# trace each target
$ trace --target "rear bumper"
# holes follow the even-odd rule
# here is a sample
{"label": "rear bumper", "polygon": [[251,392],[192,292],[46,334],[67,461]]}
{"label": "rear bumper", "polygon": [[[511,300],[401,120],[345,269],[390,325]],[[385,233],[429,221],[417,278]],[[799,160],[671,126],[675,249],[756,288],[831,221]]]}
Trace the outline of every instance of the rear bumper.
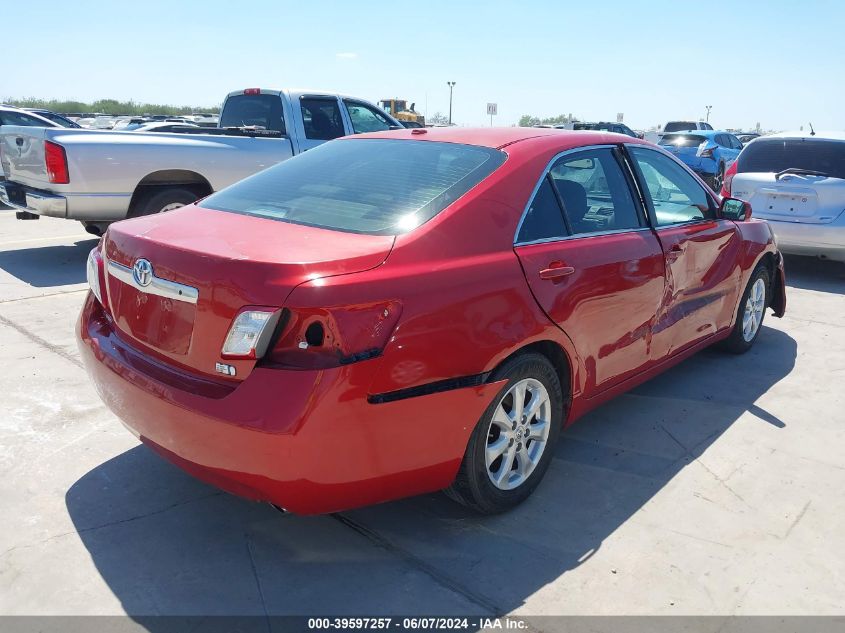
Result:
{"label": "rear bumper", "polygon": [[776,237],[779,249],[784,253],[800,255],[817,256],[845,262],[845,221],[841,216],[838,220],[828,224],[816,224],[767,220]]}
{"label": "rear bumper", "polygon": [[502,383],[486,384],[381,404],[367,403],[367,389],[379,358],[323,371],[299,371],[257,368],[240,384],[212,383],[182,374],[175,380],[176,371],[138,353],[120,339],[90,292],[77,325],[77,337],[82,359],[103,401],[141,441],[196,477],[240,496],[270,502],[299,514],[327,513],[442,489],[454,480],[470,434],[483,411],[499,390]]}
{"label": "rear bumper", "polygon": [[8,181],[0,181],[0,200],[6,205],[21,211],[25,211],[39,215],[65,218],[67,215],[67,199],[63,196],[32,188]]}

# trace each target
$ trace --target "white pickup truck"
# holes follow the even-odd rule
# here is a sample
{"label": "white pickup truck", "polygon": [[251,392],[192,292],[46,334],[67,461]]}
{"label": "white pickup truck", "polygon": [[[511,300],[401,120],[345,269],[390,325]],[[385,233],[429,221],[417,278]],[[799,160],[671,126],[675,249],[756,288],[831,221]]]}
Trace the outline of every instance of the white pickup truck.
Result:
{"label": "white pickup truck", "polygon": [[228,93],[222,109],[218,127],[187,133],[121,132],[79,129],[2,126],[0,130],[0,160],[7,179],[0,182],[0,201],[16,209],[18,219],[37,219],[42,215],[82,221],[88,231],[98,236],[113,221],[172,210],[327,141],[344,135],[398,128],[402,125],[379,107],[361,99],[319,91],[267,90],[254,88]]}

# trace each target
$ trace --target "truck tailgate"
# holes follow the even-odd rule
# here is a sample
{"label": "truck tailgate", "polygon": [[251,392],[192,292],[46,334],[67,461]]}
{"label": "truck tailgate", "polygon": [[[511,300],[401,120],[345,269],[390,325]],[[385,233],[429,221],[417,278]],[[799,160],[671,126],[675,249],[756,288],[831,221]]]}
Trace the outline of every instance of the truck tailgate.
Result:
{"label": "truck tailgate", "polygon": [[44,141],[47,137],[48,128],[21,126],[1,126],[0,131],[0,159],[6,179],[33,186],[43,185],[48,182],[44,153]]}

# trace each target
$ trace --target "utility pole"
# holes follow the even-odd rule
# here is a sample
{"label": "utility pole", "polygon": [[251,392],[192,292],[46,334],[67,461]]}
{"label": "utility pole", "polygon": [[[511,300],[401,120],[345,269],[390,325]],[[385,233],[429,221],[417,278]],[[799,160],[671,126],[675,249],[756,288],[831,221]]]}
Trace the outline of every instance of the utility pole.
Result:
{"label": "utility pole", "polygon": [[455,81],[447,81],[447,85],[448,85],[450,89],[449,106],[449,115],[448,122],[451,127],[452,121],[452,96],[453,88],[456,83]]}
{"label": "utility pole", "polygon": [[709,116],[712,105],[707,105],[706,108],[706,122],[710,123],[709,122]]}

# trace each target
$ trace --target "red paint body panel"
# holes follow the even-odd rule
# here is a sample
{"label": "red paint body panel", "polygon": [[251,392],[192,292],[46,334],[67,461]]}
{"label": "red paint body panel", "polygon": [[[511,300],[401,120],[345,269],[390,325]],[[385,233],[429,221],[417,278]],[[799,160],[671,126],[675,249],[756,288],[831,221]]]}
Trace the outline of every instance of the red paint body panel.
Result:
{"label": "red paint body panel", "polygon": [[[359,136],[406,138],[411,142],[442,141],[503,147],[508,157],[502,166],[453,204],[414,231],[394,237],[355,235],[193,207],[115,224],[102,242],[105,259],[130,267],[139,256],[151,260],[157,275],[199,288],[198,303],[175,306],[111,277],[106,284],[110,314],[89,294],[77,330],[83,359],[103,400],[144,442],[194,475],[241,495],[271,502],[299,513],[329,512],[440,489],[452,482],[474,425],[503,385],[487,383],[377,404],[367,398],[456,378],[489,375],[505,358],[534,343],[558,346],[569,363],[563,390],[569,395],[567,425],[592,408],[728,334],[734,321],[740,296],[754,267],[768,256],[777,269],[774,310],[784,313],[783,266],[766,223],[715,221],[681,227],[594,236],[513,248],[516,227],[541,173],[556,153],[579,146],[640,141],[614,134],[533,129],[452,129],[410,130]],[[368,360],[315,369],[221,357],[222,344],[234,316],[246,306],[282,307],[294,314],[292,329],[316,315],[331,315],[344,354],[362,351],[349,341],[374,341],[381,354]],[[542,280],[539,272],[560,266],[572,267],[572,274]],[[235,378],[215,374],[215,362],[230,362],[238,369]],[[387,316],[367,332],[375,306],[386,306]],[[681,256],[668,255],[675,245],[683,249]],[[309,353],[294,349],[285,359]]]}

